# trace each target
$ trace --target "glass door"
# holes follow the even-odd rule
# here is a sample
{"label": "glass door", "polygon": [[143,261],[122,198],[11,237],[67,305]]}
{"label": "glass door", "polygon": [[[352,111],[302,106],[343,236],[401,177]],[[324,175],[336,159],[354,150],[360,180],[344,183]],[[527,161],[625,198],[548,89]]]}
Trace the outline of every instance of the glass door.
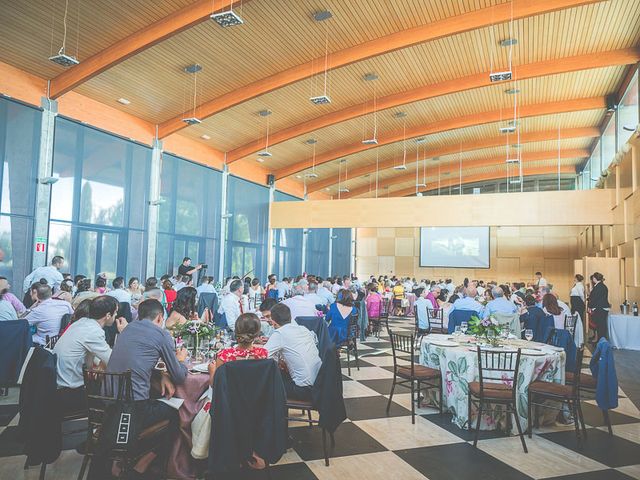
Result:
{"label": "glass door", "polygon": [[98,273],[105,273],[108,279],[111,280],[123,272],[123,265],[119,255],[123,250],[121,243],[124,240],[122,232],[115,230],[92,229],[84,228],[78,228],[75,259],[74,266],[74,273],[85,275],[94,281]]}

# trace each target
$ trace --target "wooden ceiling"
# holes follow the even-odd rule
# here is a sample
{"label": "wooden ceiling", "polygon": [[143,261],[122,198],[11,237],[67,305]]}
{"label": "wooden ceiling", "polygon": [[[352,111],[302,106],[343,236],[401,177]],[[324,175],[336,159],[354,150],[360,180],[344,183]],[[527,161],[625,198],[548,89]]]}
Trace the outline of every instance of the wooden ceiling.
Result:
{"label": "wooden ceiling", "polygon": [[[321,191],[337,196],[344,179],[343,157],[347,160],[348,196],[367,195],[374,178],[387,194],[410,194],[418,157],[422,171],[426,163],[428,191],[440,173],[464,166],[463,183],[507,177],[505,158],[521,152],[524,176],[556,176],[559,157],[562,176],[583,163],[606,116],[606,97],[619,91],[629,67],[640,60],[640,2],[634,0],[408,0],[399,3],[386,0],[245,0],[232,6],[246,23],[226,29],[207,19],[210,12],[228,9],[229,0],[127,0],[68,0],[67,53],[79,57],[80,65],[65,70],[47,59],[61,47],[64,0],[12,0],[0,18],[1,61],[51,80],[51,94],[57,97],[70,89],[158,125],[160,136],[183,135],[227,153],[228,162],[256,163],[256,153],[265,148],[267,120],[257,113],[268,108],[272,113],[268,118],[271,156],[262,163],[279,178],[291,177],[307,184],[308,192]],[[508,69],[510,56],[515,80],[490,84],[487,74]],[[329,105],[313,105],[308,97],[324,93],[325,46]],[[200,63],[194,111],[192,77],[184,72],[185,65]],[[501,135],[498,129],[514,117],[515,106],[519,134]],[[376,122],[379,146],[362,146],[362,139],[371,137]],[[313,13],[326,8],[333,17],[320,23],[313,20]],[[187,128],[181,119],[194,113],[203,123]],[[501,40],[518,39],[512,48],[500,46]],[[405,146],[407,171],[392,168],[402,164]],[[362,77],[374,72],[379,79],[367,82]],[[120,97],[131,101],[127,107],[116,102]],[[424,140],[416,146],[416,136]]]}

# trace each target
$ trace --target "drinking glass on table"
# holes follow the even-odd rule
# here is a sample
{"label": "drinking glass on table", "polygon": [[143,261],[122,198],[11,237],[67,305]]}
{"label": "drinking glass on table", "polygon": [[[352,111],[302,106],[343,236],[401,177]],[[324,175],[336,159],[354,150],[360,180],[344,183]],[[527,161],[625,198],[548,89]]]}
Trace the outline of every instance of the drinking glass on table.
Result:
{"label": "drinking glass on table", "polygon": [[533,331],[532,329],[526,329],[525,332],[525,338],[527,341],[531,341],[532,340],[534,336]]}
{"label": "drinking glass on table", "polygon": [[460,329],[461,330],[463,335],[466,334],[466,333],[468,329],[468,322],[461,322]]}
{"label": "drinking glass on table", "polygon": [[462,332],[461,331],[461,326],[457,325],[459,326],[455,326],[454,335],[455,336],[460,336]]}

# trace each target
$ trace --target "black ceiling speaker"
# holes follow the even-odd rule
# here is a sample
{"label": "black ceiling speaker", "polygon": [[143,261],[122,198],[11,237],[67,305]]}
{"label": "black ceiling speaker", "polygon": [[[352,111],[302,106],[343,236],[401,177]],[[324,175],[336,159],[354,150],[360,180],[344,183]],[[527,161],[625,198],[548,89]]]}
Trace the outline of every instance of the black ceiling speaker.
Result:
{"label": "black ceiling speaker", "polygon": [[616,110],[617,110],[618,102],[617,97],[615,94],[611,94],[606,97],[606,101],[607,111],[612,112]]}
{"label": "black ceiling speaker", "polygon": [[267,177],[267,185],[270,187],[274,186],[275,182],[275,175],[271,174],[268,174]]}

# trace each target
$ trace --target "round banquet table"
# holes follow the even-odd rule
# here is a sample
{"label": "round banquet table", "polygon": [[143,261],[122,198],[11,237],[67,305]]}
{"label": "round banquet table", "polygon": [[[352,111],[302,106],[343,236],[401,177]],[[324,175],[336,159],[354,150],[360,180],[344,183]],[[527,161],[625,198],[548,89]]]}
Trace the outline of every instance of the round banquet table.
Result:
{"label": "round banquet table", "polygon": [[188,373],[183,384],[176,386],[175,397],[185,399],[178,411],[179,417],[179,427],[172,445],[167,466],[167,478],[186,480],[196,478],[195,461],[191,456],[192,441],[191,424],[196,415],[207,399],[198,400],[209,386],[209,375],[201,373]]}
{"label": "round banquet table", "polygon": [[[473,411],[470,419],[468,408],[468,382],[479,381],[478,361],[476,347],[466,343],[455,346],[441,346],[436,343],[453,339],[449,334],[431,334],[424,337],[421,344],[420,361],[422,365],[441,370],[443,381],[443,410],[453,412],[452,422],[461,428],[468,428],[469,421],[477,422]],[[558,351],[544,344],[519,340],[510,340],[509,343],[516,348],[540,349],[543,355],[521,355],[517,384],[516,404],[521,427],[525,430],[527,425],[527,397],[529,384],[535,380],[539,380],[564,384],[566,355],[564,351]],[[480,429],[489,430],[499,428],[506,430],[506,416],[502,410],[483,413]],[[542,425],[555,419],[557,411],[546,409],[540,409],[540,420]],[[436,403],[437,393],[430,390],[430,400]],[[512,424],[512,433],[517,433],[516,427]],[[460,337],[460,341],[472,339],[468,337]]]}

